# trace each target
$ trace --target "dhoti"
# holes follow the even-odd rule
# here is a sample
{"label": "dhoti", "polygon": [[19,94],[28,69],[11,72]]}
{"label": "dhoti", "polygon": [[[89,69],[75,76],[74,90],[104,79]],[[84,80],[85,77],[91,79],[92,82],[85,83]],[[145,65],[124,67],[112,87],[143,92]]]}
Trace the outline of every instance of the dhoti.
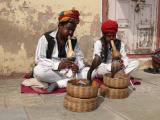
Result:
{"label": "dhoti", "polygon": [[[72,77],[67,77],[66,75],[62,74],[62,72],[57,70],[57,71],[52,69],[51,67],[41,65],[37,65],[36,67],[35,65],[34,72],[34,77],[41,81],[49,83],[57,82],[57,83],[59,87],[59,88],[63,88],[67,86],[67,82],[72,79],[73,79],[72,75],[68,75]],[[76,75],[76,78],[79,79],[86,79],[87,77],[87,73],[89,69],[88,67],[85,67],[79,71]],[[70,69],[67,71],[71,71]]]}

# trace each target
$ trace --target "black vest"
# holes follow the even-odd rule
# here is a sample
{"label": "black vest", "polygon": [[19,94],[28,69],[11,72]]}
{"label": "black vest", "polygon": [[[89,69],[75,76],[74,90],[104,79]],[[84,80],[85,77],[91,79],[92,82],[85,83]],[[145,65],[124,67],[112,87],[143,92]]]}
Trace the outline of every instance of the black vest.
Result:
{"label": "black vest", "polygon": [[[102,38],[100,38],[102,45],[102,49],[101,54],[102,62],[106,62],[107,60],[108,54],[110,50],[111,52],[112,47],[111,49],[111,44],[109,49],[108,45],[109,46],[107,42],[103,36]],[[114,41],[116,47],[118,51],[120,51],[121,45],[121,40],[117,39]]]}
{"label": "black vest", "polygon": [[[46,58],[51,59],[52,57],[53,49],[55,44],[54,37],[50,36],[50,33],[54,31],[53,30],[45,33],[44,32],[44,37],[45,35],[47,42],[48,40],[48,45],[46,53]],[[77,39],[71,39],[72,47],[73,51],[77,42]]]}

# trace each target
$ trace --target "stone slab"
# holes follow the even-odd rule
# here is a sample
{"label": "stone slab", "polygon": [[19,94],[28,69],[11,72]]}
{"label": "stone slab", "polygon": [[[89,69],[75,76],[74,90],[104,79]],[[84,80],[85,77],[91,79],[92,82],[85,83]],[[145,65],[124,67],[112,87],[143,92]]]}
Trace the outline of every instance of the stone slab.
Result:
{"label": "stone slab", "polygon": [[19,108],[0,108],[0,120],[28,120],[28,118],[23,108],[21,107]]}

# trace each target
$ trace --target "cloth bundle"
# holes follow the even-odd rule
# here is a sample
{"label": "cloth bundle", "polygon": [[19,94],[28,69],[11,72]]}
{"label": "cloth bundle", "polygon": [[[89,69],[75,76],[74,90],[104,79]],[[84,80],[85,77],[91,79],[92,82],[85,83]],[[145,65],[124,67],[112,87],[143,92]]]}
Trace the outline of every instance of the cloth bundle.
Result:
{"label": "cloth bundle", "polygon": [[152,64],[154,68],[160,68],[160,48],[158,49],[156,49],[152,56]]}

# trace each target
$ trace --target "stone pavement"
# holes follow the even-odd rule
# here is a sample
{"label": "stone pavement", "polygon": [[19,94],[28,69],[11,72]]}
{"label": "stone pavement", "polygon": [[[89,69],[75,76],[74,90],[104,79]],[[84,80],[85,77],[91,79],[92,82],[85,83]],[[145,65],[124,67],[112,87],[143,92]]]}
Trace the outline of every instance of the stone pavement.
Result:
{"label": "stone pavement", "polygon": [[63,107],[63,100],[66,93],[62,94],[43,95],[31,94],[20,94],[20,85],[23,79],[18,79],[0,80],[0,120],[99,120],[154,120],[160,120],[160,75],[149,74],[139,70],[133,74],[137,77],[142,78],[142,84],[136,87],[136,91],[132,92],[128,98],[124,99],[111,99],[99,97],[102,102],[99,107],[95,111],[82,113],[71,112],[67,110]]}

